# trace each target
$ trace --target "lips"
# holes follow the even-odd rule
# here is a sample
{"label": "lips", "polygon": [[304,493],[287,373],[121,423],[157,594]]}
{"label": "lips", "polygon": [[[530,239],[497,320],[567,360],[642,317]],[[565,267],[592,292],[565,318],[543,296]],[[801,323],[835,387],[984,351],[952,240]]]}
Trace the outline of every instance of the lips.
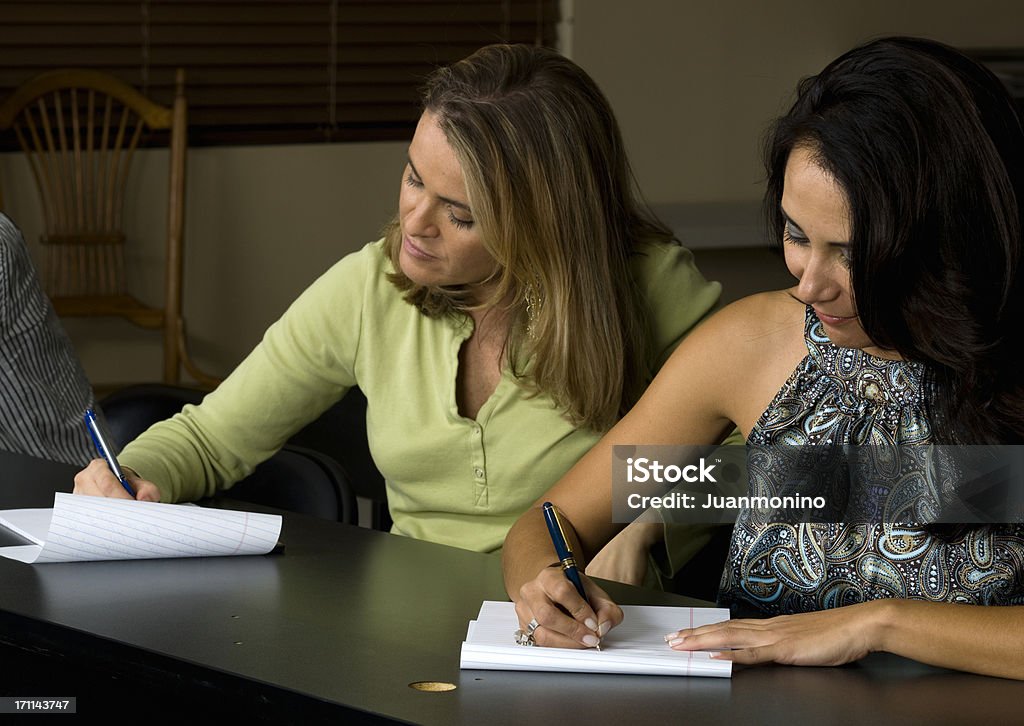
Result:
{"label": "lips", "polygon": [[416,258],[424,260],[434,260],[438,258],[424,250],[412,242],[408,236],[403,236],[403,246],[407,253]]}
{"label": "lips", "polygon": [[858,316],[839,316],[827,314],[815,308],[815,314],[823,323],[836,326],[856,320]]}

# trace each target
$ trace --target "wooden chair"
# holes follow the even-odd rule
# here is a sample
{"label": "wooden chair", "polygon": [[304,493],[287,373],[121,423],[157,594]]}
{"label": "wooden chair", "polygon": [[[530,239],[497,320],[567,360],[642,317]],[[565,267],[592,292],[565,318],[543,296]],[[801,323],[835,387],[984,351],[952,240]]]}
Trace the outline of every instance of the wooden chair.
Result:
{"label": "wooden chair", "polygon": [[[60,316],[112,316],[124,318],[144,328],[163,331],[163,382],[179,383],[182,366],[200,384],[211,387],[220,382],[199,370],[189,357],[182,314],[182,267],[187,138],[187,107],[184,91],[184,70],[177,71],[175,100],[171,108],[159,106],[113,76],[91,70],[71,69],[47,72],[24,83],[0,107],[0,130],[13,128],[30,164],[40,194],[44,218],[44,231],[41,240],[46,249],[43,274],[44,285]],[[145,132],[168,131],[170,149],[168,214],[163,307],[146,306],[127,292],[125,273],[124,197],[134,153]]]}

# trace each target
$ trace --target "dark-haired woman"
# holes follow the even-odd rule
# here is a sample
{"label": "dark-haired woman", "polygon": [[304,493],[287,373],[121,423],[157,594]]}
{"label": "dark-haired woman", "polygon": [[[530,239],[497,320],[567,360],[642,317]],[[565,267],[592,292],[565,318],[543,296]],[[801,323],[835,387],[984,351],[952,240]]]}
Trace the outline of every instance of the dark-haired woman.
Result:
{"label": "dark-haired woman", "polygon": [[[583,553],[594,554],[615,533],[609,502],[609,447],[615,444],[691,444],[717,441],[736,424],[751,444],[874,445],[1024,442],[1024,390],[1021,372],[1021,203],[1024,199],[1024,134],[1011,102],[993,75],[951,48],[922,39],[881,39],[851,51],[805,82],[791,111],[777,122],[767,146],[767,212],[798,284],[790,290],[750,297],[727,308],[704,324],[679,348],[634,409],[543,498],[557,503],[573,526]],[[794,524],[765,520],[749,509],[737,521],[720,589],[720,600],[775,616],[764,620],[742,620],[669,634],[667,648],[724,650],[717,656],[744,663],[841,664],[881,649],[945,667],[1024,679],[1024,524],[963,527],[942,533],[930,527],[883,524]],[[511,529],[504,552],[506,581],[523,625],[536,618],[536,643],[566,647],[590,645],[621,620],[621,610],[588,580],[592,610],[553,568],[540,514],[534,508]]]}

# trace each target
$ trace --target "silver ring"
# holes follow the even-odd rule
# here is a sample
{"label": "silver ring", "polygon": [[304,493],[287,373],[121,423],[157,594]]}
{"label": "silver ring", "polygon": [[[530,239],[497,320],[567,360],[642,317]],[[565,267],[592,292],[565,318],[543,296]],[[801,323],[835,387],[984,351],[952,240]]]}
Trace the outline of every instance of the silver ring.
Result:
{"label": "silver ring", "polygon": [[532,632],[517,629],[514,634],[516,643],[521,646],[534,646],[535,644],[534,636]]}
{"label": "silver ring", "polygon": [[538,622],[534,617],[529,623],[527,627],[527,631],[526,631],[528,635],[533,636],[536,630],[539,626]]}

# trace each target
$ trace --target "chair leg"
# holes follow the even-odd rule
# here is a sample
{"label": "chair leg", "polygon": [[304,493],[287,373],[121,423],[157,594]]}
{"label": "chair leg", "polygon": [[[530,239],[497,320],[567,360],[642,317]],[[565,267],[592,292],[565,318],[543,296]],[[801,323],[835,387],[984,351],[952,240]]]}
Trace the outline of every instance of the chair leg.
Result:
{"label": "chair leg", "polygon": [[177,328],[177,353],[182,365],[187,373],[199,383],[203,387],[211,390],[217,387],[222,381],[222,379],[207,374],[200,369],[194,362],[188,352],[187,339],[185,332],[185,321],[179,317]]}
{"label": "chair leg", "polygon": [[180,370],[181,366],[180,349],[178,342],[178,320],[173,320],[165,323],[163,331],[164,373],[163,382],[170,385],[180,385]]}

